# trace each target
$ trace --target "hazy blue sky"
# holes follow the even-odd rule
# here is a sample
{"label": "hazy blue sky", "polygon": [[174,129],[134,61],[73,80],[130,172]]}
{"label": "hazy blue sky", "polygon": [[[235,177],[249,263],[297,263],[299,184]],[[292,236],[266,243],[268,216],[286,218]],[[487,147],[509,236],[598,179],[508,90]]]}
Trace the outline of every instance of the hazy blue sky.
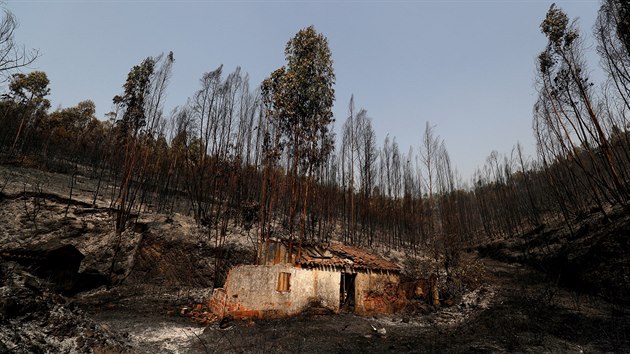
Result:
{"label": "hazy blue sky", "polygon": [[[536,151],[530,122],[534,99],[535,57],[544,48],[545,40],[538,28],[552,1],[245,1],[104,1],[20,0],[7,2],[7,7],[19,18],[20,26],[16,34],[18,42],[40,50],[42,55],[32,68],[45,71],[51,81],[52,108],[71,106],[87,98],[96,102],[99,118],[112,109],[111,98],[121,92],[128,70],[146,57],[173,50],[176,61],[165,110],[184,104],[197,88],[202,74],[224,64],[224,71],[231,72],[237,65],[249,73],[251,86],[257,85],[271,72],[284,64],[284,45],[298,30],[312,24],[329,39],[337,78],[335,112],[337,128],[346,120],[350,96],[354,93],[356,106],[367,109],[381,143],[387,134],[396,137],[402,152],[407,153],[410,144],[417,153],[426,120],[436,126],[437,133],[445,140],[455,165],[466,180],[493,150],[508,153],[519,140],[530,154]],[[579,17],[581,28],[592,46],[591,31],[600,1],[556,1],[572,18]],[[591,64],[594,70],[598,63],[595,59]]]}

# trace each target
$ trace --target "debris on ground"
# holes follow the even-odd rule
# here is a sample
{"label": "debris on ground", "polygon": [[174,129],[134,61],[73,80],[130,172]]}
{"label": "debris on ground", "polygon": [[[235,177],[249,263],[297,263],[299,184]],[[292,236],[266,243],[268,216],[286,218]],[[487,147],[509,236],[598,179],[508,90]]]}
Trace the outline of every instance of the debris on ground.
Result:
{"label": "debris on ground", "polygon": [[109,326],[98,323],[90,319],[64,297],[55,293],[51,288],[51,284],[25,271],[22,266],[14,262],[0,261],[0,352],[23,353],[85,352],[114,352],[118,353],[131,352],[132,347],[129,340],[125,335],[112,330]]}

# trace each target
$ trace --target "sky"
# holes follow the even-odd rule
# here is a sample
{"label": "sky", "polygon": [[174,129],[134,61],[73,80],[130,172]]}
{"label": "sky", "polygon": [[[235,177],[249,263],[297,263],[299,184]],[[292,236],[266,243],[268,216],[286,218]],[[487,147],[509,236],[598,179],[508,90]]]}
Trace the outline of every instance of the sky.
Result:
{"label": "sky", "polygon": [[[354,94],[356,108],[365,108],[371,118],[380,146],[387,135],[394,137],[405,155],[411,146],[417,154],[426,122],[435,127],[435,132],[444,140],[458,173],[466,182],[493,150],[509,154],[517,141],[523,145],[527,154],[535,154],[535,142],[531,128],[532,108],[536,98],[535,81],[535,58],[547,44],[538,27],[552,2],[533,0],[376,1],[324,0],[285,1],[141,0],[116,1],[88,0],[7,0],[4,6],[16,15],[20,25],[15,34],[17,42],[40,51],[41,57],[25,71],[41,70],[46,72],[50,80],[52,108],[69,107],[89,98],[96,103],[98,119],[112,110],[112,97],[120,93],[129,69],[147,57],[174,51],[175,63],[165,103],[165,113],[182,104],[198,89],[201,76],[223,64],[225,74],[239,66],[250,75],[250,86],[256,86],[273,71],[285,64],[284,49],[287,42],[299,30],[311,25],[327,37],[334,61],[336,100],[334,110],[337,132],[347,117],[350,98]],[[555,1],[572,18],[577,18],[590,52],[594,52],[592,29],[600,3],[594,0],[586,1]],[[598,59],[590,53],[592,71],[597,72]]]}

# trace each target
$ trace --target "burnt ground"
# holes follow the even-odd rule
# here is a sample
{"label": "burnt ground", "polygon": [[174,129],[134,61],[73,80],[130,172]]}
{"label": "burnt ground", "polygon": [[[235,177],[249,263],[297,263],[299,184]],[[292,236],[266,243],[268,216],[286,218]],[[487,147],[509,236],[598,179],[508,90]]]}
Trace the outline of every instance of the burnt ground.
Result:
{"label": "burnt ground", "polygon": [[488,259],[483,259],[490,273],[487,282],[473,296],[465,297],[461,304],[440,309],[432,313],[408,318],[403,315],[367,318],[352,315],[302,316],[286,320],[274,320],[250,322],[234,322],[230,328],[222,330],[216,324],[207,328],[193,347],[196,352],[264,352],[288,353],[295,352],[314,353],[331,352],[335,353],[354,352],[441,352],[465,353],[526,352],[630,352],[630,318],[628,310],[608,303],[600,298],[582,295],[559,287],[543,274],[519,265],[512,265]]}
{"label": "burnt ground", "polygon": [[183,304],[196,303],[202,301],[208,297],[210,292],[208,289],[160,289],[122,286],[116,289],[99,289],[79,295],[75,299],[77,306],[81,308],[93,319],[127,335],[134,353],[185,353],[191,351],[193,343],[197,340],[197,336],[203,332],[206,326],[193,322],[189,318],[179,315]]}
{"label": "burnt ground", "polygon": [[290,319],[214,322],[204,327],[178,315],[182,305],[202,298],[204,294],[183,292],[161,297],[147,296],[146,291],[133,295],[131,290],[113,294],[102,291],[83,295],[77,302],[93,320],[127,334],[131,345],[137,353],[171,352],[176,353],[303,353],[414,352],[425,353],[436,352],[463,353],[540,352],[569,353],[630,352],[630,313],[627,307],[610,303],[598,296],[589,295],[564,288],[545,274],[526,266],[506,263],[486,258],[481,260],[489,271],[482,286],[475,291],[466,294],[458,304],[412,315],[407,313],[388,316],[362,317],[350,314],[330,315],[314,311]]}
{"label": "burnt ground", "polygon": [[246,262],[251,255],[247,233],[236,225],[231,227],[227,245],[222,250],[216,250],[214,240],[201,230],[185,214],[161,215],[146,211],[139,219],[145,230],[124,234],[113,283],[106,285],[96,282],[65,295],[32,264],[14,257],[29,255],[28,251],[70,244],[83,255],[78,272],[105,276],[111,268],[113,234],[106,189],[98,196],[96,206],[91,206],[94,181],[82,176],[71,196],[68,187],[68,176],[18,168],[0,168],[0,293],[0,352],[28,353],[67,352],[191,353],[328,352],[630,352],[630,304],[627,300],[628,236],[630,218],[625,211],[611,211],[605,220],[595,214],[576,221],[572,233],[557,225],[545,226],[524,237],[495,241],[463,256],[465,263],[482,263],[486,274],[479,274],[479,283],[450,306],[435,308],[421,302],[393,316],[359,317],[351,314],[329,315],[315,309],[301,316],[285,319],[198,324],[181,315],[182,307],[205,302],[211,295],[216,253],[227,255],[235,262]]}

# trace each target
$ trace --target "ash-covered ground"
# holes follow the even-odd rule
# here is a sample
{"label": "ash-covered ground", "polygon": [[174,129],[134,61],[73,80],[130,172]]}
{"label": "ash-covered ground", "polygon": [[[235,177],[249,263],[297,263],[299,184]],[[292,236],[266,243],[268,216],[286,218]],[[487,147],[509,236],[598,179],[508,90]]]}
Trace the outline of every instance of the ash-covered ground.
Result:
{"label": "ash-covered ground", "polygon": [[[586,272],[585,281],[601,278],[600,291],[580,290],[579,276],[570,277],[571,282],[566,282],[553,272],[544,272],[544,267],[554,262],[554,237],[545,236],[545,259],[533,244],[504,240],[482,247],[481,259],[475,249],[463,255],[464,262],[474,265],[476,284],[447,306],[435,307],[421,301],[413,302],[399,314],[374,317],[361,317],[350,314],[333,315],[314,310],[290,319],[197,323],[182,315],[182,308],[206,303],[212,292],[219,254],[228,260],[221,266],[252,262],[256,239],[240,225],[231,223],[225,244],[218,248],[213,234],[197,227],[192,218],[180,213],[166,215],[144,210],[134,226],[119,237],[114,231],[108,184],[103,186],[94,204],[95,180],[78,175],[70,193],[70,176],[23,168],[1,166],[0,172],[0,352],[40,353],[188,353],[231,352],[237,353],[414,352],[629,352],[630,315],[623,290],[609,284],[622,282],[618,277],[594,276],[595,270]],[[63,265],[52,271],[45,261],[47,250],[63,248]],[[627,215],[620,214],[607,233],[627,229]],[[584,237],[571,242],[581,245],[594,228],[601,233],[602,227],[582,226]],[[604,266],[588,267],[587,261],[580,261],[583,269],[597,269],[602,276],[612,272]],[[590,248],[575,256],[569,260],[595,259]],[[608,263],[621,269],[620,252],[604,253],[617,257]],[[390,255],[404,265],[404,252],[390,251]],[[564,272],[569,272],[571,262],[565,262]],[[558,227],[552,236],[562,234]],[[531,250],[532,257],[521,249]]]}

